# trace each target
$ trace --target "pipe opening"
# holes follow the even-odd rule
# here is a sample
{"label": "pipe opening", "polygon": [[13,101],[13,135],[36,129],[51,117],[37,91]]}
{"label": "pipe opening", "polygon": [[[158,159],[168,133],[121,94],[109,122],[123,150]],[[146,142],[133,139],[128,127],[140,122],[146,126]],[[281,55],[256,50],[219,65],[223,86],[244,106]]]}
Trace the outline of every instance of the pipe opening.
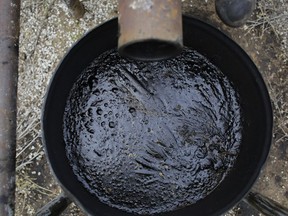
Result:
{"label": "pipe opening", "polygon": [[146,40],[136,41],[123,45],[118,49],[120,55],[136,60],[147,61],[156,61],[168,59],[176,56],[180,54],[182,50],[182,46],[180,42],[175,42],[153,39],[148,39]]}

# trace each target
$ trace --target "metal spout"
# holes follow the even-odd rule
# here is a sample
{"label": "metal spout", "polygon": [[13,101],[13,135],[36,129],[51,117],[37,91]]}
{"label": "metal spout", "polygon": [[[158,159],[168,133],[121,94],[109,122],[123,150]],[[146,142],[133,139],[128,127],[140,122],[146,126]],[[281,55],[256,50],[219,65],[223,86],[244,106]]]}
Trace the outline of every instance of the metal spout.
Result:
{"label": "metal spout", "polygon": [[119,9],[119,28],[118,51],[122,56],[138,60],[146,61],[161,60],[177,56],[181,52],[183,45],[182,17],[181,4],[181,0],[118,0]]}

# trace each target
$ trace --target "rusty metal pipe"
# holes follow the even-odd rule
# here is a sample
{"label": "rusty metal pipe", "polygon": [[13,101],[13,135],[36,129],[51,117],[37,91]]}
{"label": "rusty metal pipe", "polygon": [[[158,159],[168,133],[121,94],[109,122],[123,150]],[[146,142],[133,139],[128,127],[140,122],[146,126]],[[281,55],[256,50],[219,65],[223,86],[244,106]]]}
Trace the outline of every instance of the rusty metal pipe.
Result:
{"label": "rusty metal pipe", "polygon": [[16,140],[16,111],[17,91],[18,69],[18,47],[19,29],[20,7],[20,0],[0,0],[0,79],[0,216],[14,215],[15,191],[15,162]]}
{"label": "rusty metal pipe", "polygon": [[119,20],[119,31],[118,48],[120,55],[139,60],[161,60],[176,56],[181,52],[183,44],[182,27],[182,21],[181,0],[118,0]]}

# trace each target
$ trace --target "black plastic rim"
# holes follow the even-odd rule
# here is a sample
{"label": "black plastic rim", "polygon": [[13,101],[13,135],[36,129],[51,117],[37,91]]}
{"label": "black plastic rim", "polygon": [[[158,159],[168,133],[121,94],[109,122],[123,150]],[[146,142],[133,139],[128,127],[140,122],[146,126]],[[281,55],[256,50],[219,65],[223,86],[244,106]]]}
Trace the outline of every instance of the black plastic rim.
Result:
{"label": "black plastic rim", "polygon": [[[191,47],[205,56],[229,77],[239,91],[243,110],[244,120],[243,141],[240,154],[234,168],[219,186],[209,195],[195,204],[175,211],[159,214],[165,216],[179,215],[183,216],[194,215],[219,215],[231,208],[247,194],[255,182],[268,155],[272,137],[272,110],[268,92],[260,73],[247,54],[231,39],[215,28],[203,22],[184,15],[183,20],[184,46]],[[64,190],[83,210],[92,215],[104,216],[125,215],[133,215],[110,207],[102,203],[87,191],[77,179],[70,168],[65,153],[65,145],[62,132],[62,120],[66,99],[73,84],[85,67],[96,57],[107,50],[117,47],[118,22],[115,18],[92,30],[74,45],[64,58],[51,80],[45,99],[42,115],[42,137],[46,155],[56,178]]]}

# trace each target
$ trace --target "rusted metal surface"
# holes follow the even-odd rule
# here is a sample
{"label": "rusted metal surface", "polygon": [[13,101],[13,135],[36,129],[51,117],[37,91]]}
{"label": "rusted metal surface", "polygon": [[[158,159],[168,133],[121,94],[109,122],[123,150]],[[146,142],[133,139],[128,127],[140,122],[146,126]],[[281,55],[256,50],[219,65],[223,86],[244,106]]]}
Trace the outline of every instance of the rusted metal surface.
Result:
{"label": "rusted metal surface", "polygon": [[183,45],[182,38],[182,23],[181,0],[119,0],[119,28],[120,34],[118,44],[119,53],[124,56],[140,60],[159,60],[175,56],[180,53]]}
{"label": "rusted metal surface", "polygon": [[13,215],[14,213],[14,201],[15,197],[14,193],[15,185],[15,162],[16,140],[16,111],[17,89],[18,67],[18,45],[19,27],[20,5],[20,0],[0,0],[0,79],[0,216]]}
{"label": "rusted metal surface", "polygon": [[85,9],[83,4],[78,0],[64,0],[64,1],[68,7],[70,11],[70,12],[74,18],[79,19],[83,17],[85,13]]}

